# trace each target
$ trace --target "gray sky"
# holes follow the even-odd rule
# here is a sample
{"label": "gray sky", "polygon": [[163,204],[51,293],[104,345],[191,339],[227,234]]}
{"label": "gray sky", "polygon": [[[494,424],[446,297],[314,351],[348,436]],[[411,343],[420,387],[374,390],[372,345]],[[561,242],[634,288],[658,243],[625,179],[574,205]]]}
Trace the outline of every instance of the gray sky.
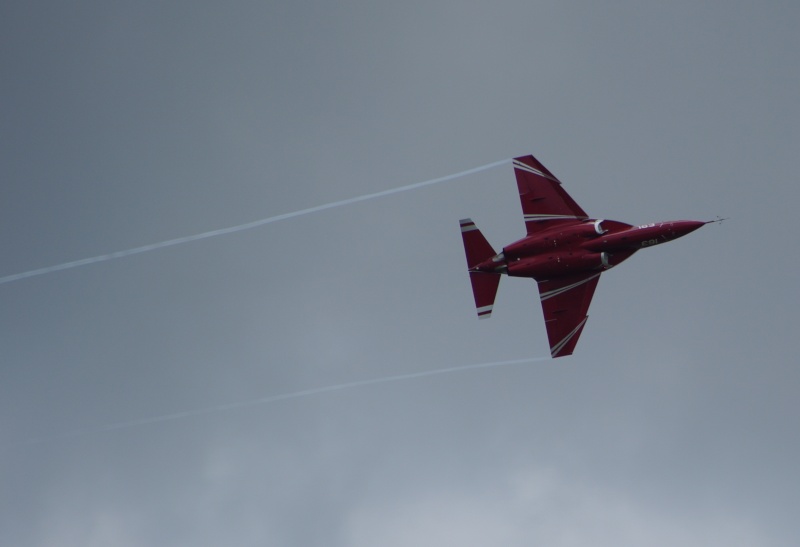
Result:
{"label": "gray sky", "polygon": [[375,384],[134,427],[57,439],[65,433],[327,386],[458,366],[549,355],[534,282],[503,279],[491,321],[476,321],[457,220],[471,216],[497,248],[524,235],[511,167],[500,167],[435,186],[276,223],[261,228],[0,285],[0,544],[12,546],[425,546],[460,545],[757,546],[798,544],[799,473],[796,256],[797,154],[800,149],[800,9],[792,2],[415,2],[4,2],[0,10],[0,176],[0,276],[221,228],[449,174],[532,152],[592,216],[639,223],[670,219],[733,218],[642,254],[602,277],[574,357]]}

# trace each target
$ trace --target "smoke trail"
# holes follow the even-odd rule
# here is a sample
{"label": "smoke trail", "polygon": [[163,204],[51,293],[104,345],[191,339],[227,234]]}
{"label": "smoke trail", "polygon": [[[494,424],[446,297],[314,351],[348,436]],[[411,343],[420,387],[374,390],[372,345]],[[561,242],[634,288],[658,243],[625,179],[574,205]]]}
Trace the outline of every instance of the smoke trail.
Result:
{"label": "smoke trail", "polygon": [[509,160],[502,160],[461,172],[417,183],[407,185],[379,192],[359,196],[262,219],[239,225],[173,239],[129,249],[63,263],[15,274],[0,277],[0,285],[32,277],[92,264],[116,259],[199,240],[251,229],[272,223],[364,201],[374,199],[444,182],[490,169],[508,163]]}
{"label": "smoke trail", "polygon": [[82,430],[76,430],[44,437],[30,439],[16,443],[16,446],[39,444],[95,434],[99,434],[164,422],[217,413],[243,408],[268,404],[320,394],[372,385],[408,380],[470,370],[509,366],[542,361],[551,360],[550,356],[457,366],[441,369],[395,375],[350,382],[286,393],[267,396],[260,398],[197,409],[188,410],[152,417],[120,422],[95,428]]}

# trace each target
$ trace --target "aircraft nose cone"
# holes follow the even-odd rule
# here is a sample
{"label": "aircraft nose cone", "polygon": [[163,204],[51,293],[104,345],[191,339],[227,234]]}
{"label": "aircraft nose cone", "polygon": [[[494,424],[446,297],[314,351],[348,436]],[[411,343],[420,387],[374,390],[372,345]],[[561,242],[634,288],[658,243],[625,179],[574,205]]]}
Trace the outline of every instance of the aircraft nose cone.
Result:
{"label": "aircraft nose cone", "polygon": [[700,221],[686,220],[681,221],[676,221],[672,223],[672,229],[676,237],[680,237],[688,234],[698,229],[707,223]]}

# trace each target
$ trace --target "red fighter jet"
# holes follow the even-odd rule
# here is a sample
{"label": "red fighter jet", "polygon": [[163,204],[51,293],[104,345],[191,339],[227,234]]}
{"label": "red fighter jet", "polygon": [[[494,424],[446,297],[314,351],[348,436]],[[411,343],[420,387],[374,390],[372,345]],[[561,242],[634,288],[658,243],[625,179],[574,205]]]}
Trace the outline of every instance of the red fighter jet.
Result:
{"label": "red fighter jet", "polygon": [[709,222],[683,220],[654,223],[636,226],[616,221],[590,218],[562,187],[560,181],[534,157],[530,155],[513,159],[513,163],[527,232],[525,237],[503,248],[501,253],[496,253],[471,219],[460,220],[460,225],[478,317],[482,319],[490,317],[501,275],[532,278],[537,281],[551,352],[553,358],[571,355],[588,318],[587,312],[601,273],[619,264],[641,249],[674,240],[696,230]]}

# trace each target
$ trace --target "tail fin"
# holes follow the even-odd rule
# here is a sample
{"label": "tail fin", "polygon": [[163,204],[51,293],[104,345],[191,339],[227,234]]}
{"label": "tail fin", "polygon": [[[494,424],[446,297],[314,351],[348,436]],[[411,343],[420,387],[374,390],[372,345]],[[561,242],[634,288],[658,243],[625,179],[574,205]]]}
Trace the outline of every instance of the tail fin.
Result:
{"label": "tail fin", "polygon": [[[489,318],[491,314],[500,279],[501,274],[469,271],[469,274],[478,315],[479,319]],[[471,219],[462,219],[460,223],[467,264],[470,269],[484,261],[497,255],[494,250]]]}

